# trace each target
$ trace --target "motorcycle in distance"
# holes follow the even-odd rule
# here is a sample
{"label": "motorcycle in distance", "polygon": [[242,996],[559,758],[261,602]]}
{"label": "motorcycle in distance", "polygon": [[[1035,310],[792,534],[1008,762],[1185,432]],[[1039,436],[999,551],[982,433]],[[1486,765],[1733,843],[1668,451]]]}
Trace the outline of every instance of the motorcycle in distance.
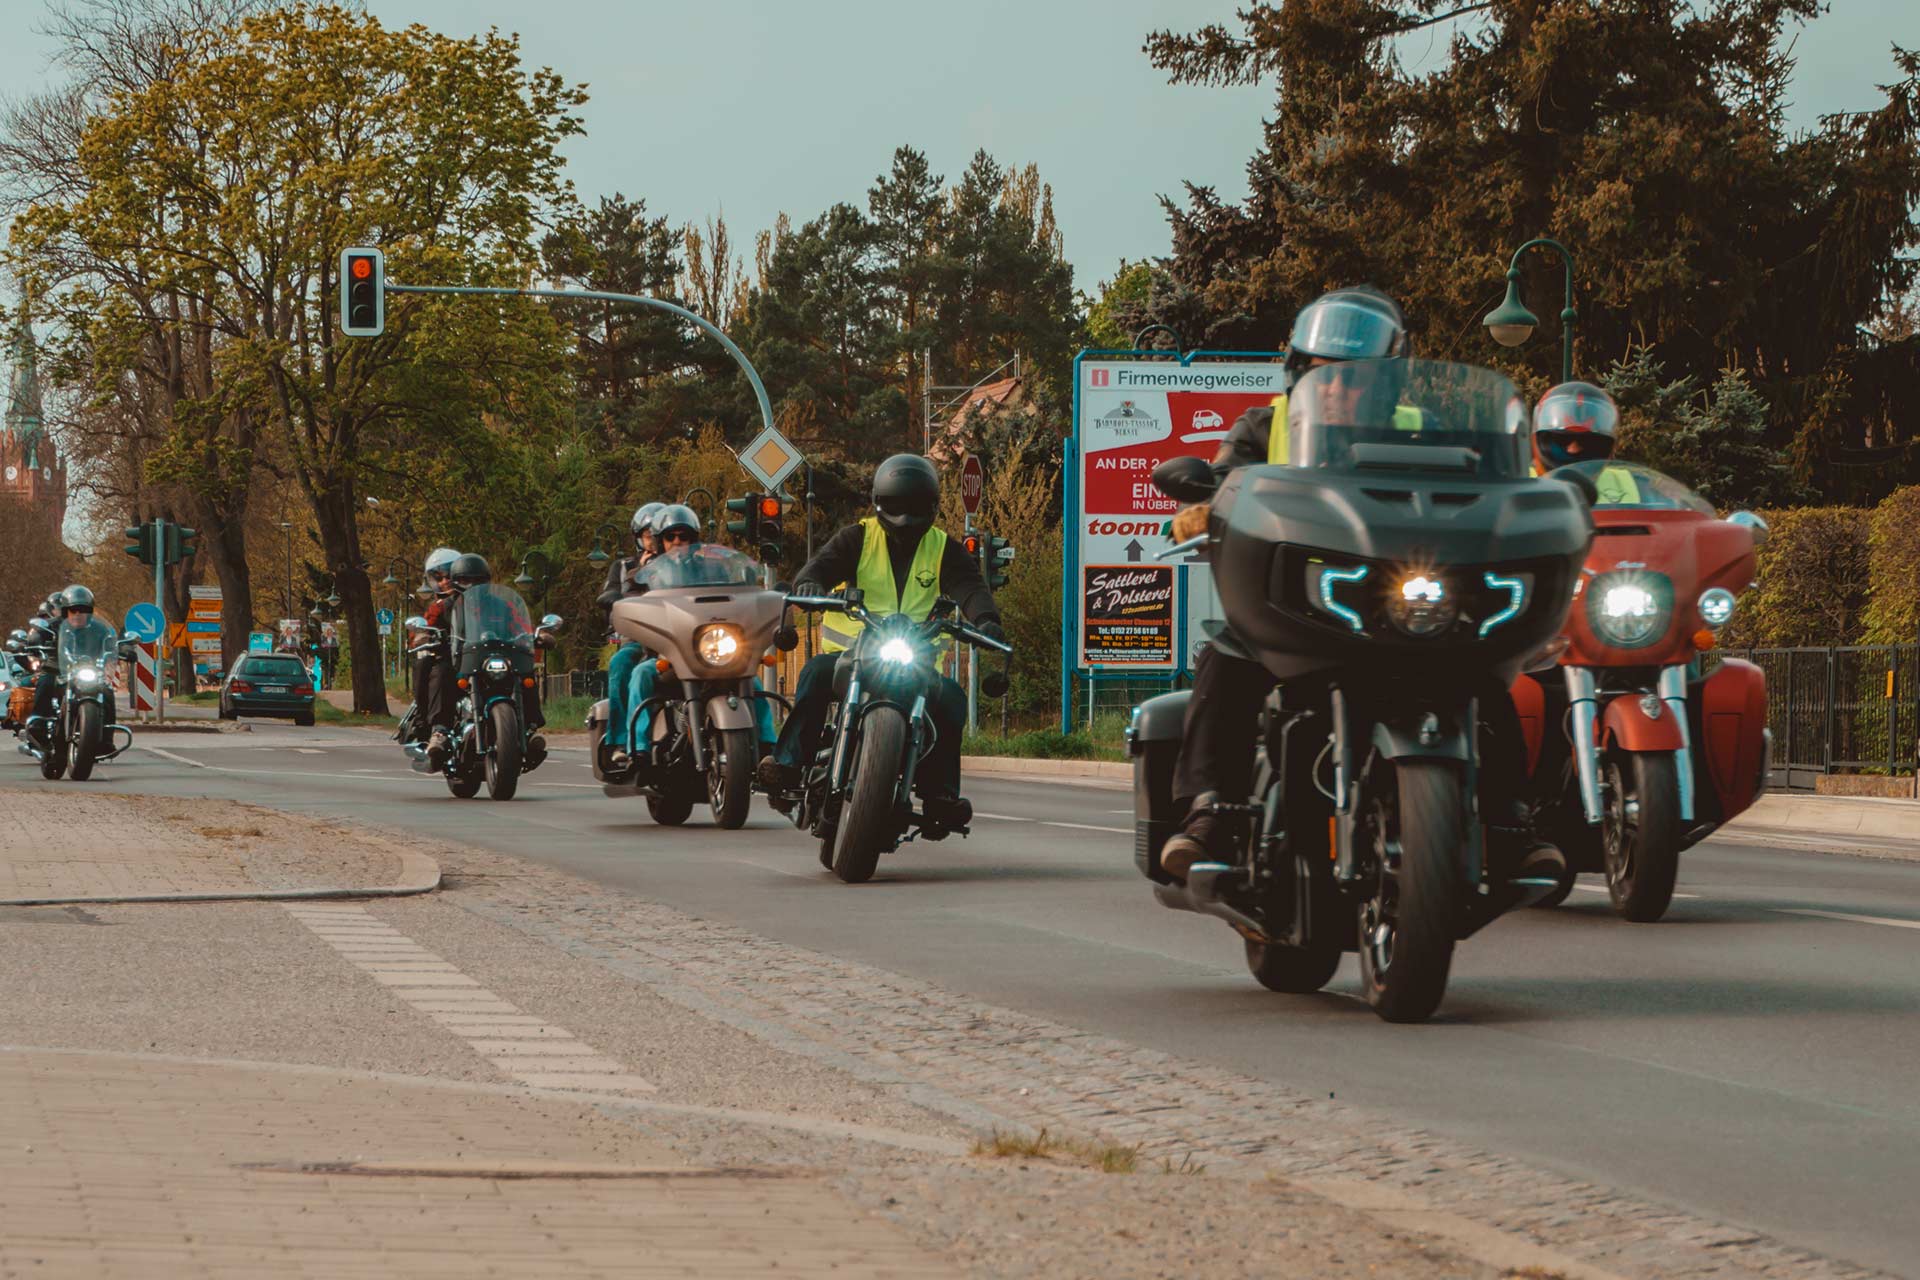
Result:
{"label": "motorcycle in distance", "polygon": [[[54,781],[66,775],[77,781],[88,780],[97,764],[117,757],[132,745],[133,735],[129,727],[114,722],[111,706],[112,682],[117,662],[131,659],[131,642],[118,639],[113,628],[97,613],[85,627],[58,626],[55,634],[61,678],[50,715],[26,717],[18,750],[39,760],[42,777]],[[114,735],[124,735],[124,741],[115,745]]]}
{"label": "motorcycle in distance", "polygon": [[23,732],[32,707],[35,681],[41,665],[50,652],[39,640],[52,641],[50,632],[31,632],[27,629],[17,628],[10,632],[4,643],[5,663],[8,673],[5,707],[0,726],[15,732],[16,736]]}
{"label": "motorcycle in distance", "polygon": [[[853,645],[841,654],[834,672],[835,699],[816,758],[804,768],[799,800],[776,799],[774,804],[819,840],[819,861],[845,883],[863,883],[872,878],[880,857],[917,837],[938,841],[953,833],[968,834],[967,827],[946,828],[911,807],[915,771],[934,740],[935,727],[928,709],[937,653],[947,636],[1007,656],[1012,648],[955,619],[956,601],[940,596],[924,623],[902,613],[877,617],[865,608],[863,591],[850,587],[842,596],[787,596],[786,604],[806,610],[840,612],[864,625]],[[982,677],[981,692],[988,697],[1002,696],[1007,686],[1005,674],[997,672]]]}
{"label": "motorcycle in distance", "polygon": [[1235,838],[1229,860],[1194,865],[1183,886],[1161,869],[1161,848],[1188,815],[1171,790],[1189,692],[1163,694],[1138,706],[1127,737],[1134,767],[1136,864],[1164,906],[1218,916],[1242,934],[1252,976],[1276,992],[1315,992],[1334,976],[1344,950],[1356,950],[1367,1002],[1387,1022],[1420,1022],[1441,1004],[1455,945],[1506,910],[1555,887],[1552,879],[1519,880],[1491,860],[1477,805],[1482,749],[1476,692],[1505,686],[1562,628],[1592,533],[1585,498],[1573,485],[1529,478],[1530,419],[1512,383],[1492,370],[1440,362],[1368,359],[1309,370],[1288,394],[1288,465],[1242,466],[1218,485],[1203,460],[1177,457],[1156,468],[1155,485],[1179,502],[1212,502],[1207,533],[1164,554],[1205,546],[1227,618],[1213,642],[1226,652],[1260,662],[1281,682],[1262,708],[1251,804],[1216,808]]}
{"label": "motorcycle in distance", "polygon": [[685,822],[701,798],[710,806],[716,826],[738,830],[748,818],[759,751],[756,699],[784,700],[759,688],[756,675],[780,628],[784,594],[764,586],[762,566],[737,550],[713,544],[669,549],[638,570],[634,578],[645,592],[613,603],[610,622],[620,639],[637,642],[654,655],[658,679],[651,697],[628,709],[627,742],[634,744],[626,768],[612,772],[601,749],[610,721],[610,703],[602,699],[589,711],[588,726],[594,773],[609,797],[644,796],[653,821],[673,827]]}
{"label": "motorcycle in distance", "polygon": [[[538,767],[545,757],[527,753],[531,732],[522,711],[522,697],[536,686],[536,649],[547,647],[563,619],[548,613],[535,628],[525,601],[511,588],[489,582],[466,587],[454,609],[450,637],[457,701],[450,749],[441,770],[450,792],[459,799],[473,798],[484,783],[491,799],[504,802],[515,795],[521,775]],[[416,701],[396,731],[417,772],[432,772],[426,743],[407,741],[420,710]],[[417,615],[406,619],[405,627],[424,638],[409,651],[415,655],[439,640],[442,633]]]}
{"label": "motorcycle in distance", "polygon": [[1595,460],[1562,467],[1594,481],[1596,535],[1583,571],[1557,675],[1521,675],[1512,690],[1522,720],[1542,832],[1564,851],[1570,868],[1566,880],[1540,906],[1564,901],[1578,872],[1604,873],[1613,908],[1628,921],[1649,922],[1662,918],[1674,893],[1680,853],[1752,805],[1764,789],[1770,749],[1764,672],[1750,662],[1706,655],[1735,611],[1738,594],[1752,583],[1765,523],[1747,511],[1720,520],[1711,504],[1671,477],[1635,463]]}

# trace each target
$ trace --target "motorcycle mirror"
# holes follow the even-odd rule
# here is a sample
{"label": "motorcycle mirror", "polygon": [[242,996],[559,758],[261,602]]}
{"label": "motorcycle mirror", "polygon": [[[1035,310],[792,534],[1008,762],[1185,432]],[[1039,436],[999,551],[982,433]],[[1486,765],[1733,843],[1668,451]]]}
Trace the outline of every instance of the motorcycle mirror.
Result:
{"label": "motorcycle mirror", "polygon": [[774,639],[775,647],[782,652],[791,652],[798,647],[799,639],[798,632],[794,627],[787,625],[781,627],[776,631]]}
{"label": "motorcycle mirror", "polygon": [[1768,524],[1762,517],[1750,511],[1741,510],[1733,513],[1727,517],[1728,522],[1749,529],[1756,548],[1765,545],[1770,532]]}
{"label": "motorcycle mirror", "polygon": [[980,693],[984,696],[990,698],[999,698],[1005,696],[1009,687],[1008,677],[1002,672],[991,672],[982,677],[980,685]]}
{"label": "motorcycle mirror", "polygon": [[561,615],[554,613],[548,613],[542,618],[541,626],[546,629],[557,629],[562,625],[564,620]]}
{"label": "motorcycle mirror", "polygon": [[1152,471],[1152,483],[1165,495],[1183,503],[1203,503],[1211,500],[1218,485],[1211,467],[1203,458],[1183,456],[1165,460]]}
{"label": "motorcycle mirror", "polygon": [[404,625],[410,629],[425,629],[429,626],[423,615],[413,615],[405,619]]}
{"label": "motorcycle mirror", "polygon": [[844,597],[846,604],[850,606],[860,606],[864,604],[864,591],[857,587],[851,587],[846,590]]}
{"label": "motorcycle mirror", "polygon": [[1590,508],[1598,504],[1599,496],[1597,485],[1593,479],[1584,473],[1563,466],[1549,472],[1547,478],[1557,480],[1572,487],[1583,496],[1586,505]]}
{"label": "motorcycle mirror", "polygon": [[785,580],[776,580],[772,589],[777,592],[783,595],[788,595],[793,594],[793,584]]}

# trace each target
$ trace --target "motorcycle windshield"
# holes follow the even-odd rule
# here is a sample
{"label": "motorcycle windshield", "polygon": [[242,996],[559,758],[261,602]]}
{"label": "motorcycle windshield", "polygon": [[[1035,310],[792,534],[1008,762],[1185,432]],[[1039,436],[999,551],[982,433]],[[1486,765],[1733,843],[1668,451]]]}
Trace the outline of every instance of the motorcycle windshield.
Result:
{"label": "motorcycle windshield", "polygon": [[1492,370],[1448,362],[1378,359],[1335,363],[1308,370],[1289,390],[1287,401],[1287,462],[1294,467],[1365,472],[1424,471],[1455,472],[1483,479],[1521,479],[1529,476],[1531,427],[1524,402],[1511,381]]}
{"label": "motorcycle windshield", "polygon": [[522,597],[509,587],[489,583],[470,586],[461,594],[454,616],[454,639],[460,645],[510,644],[530,652],[534,649],[533,626],[529,609]]}
{"label": "motorcycle windshield", "polygon": [[1717,514],[1712,504],[1676,479],[1642,465],[1612,460],[1593,460],[1568,465],[1562,469],[1584,475],[1593,481],[1598,492],[1596,508],[1693,511],[1712,517]]}
{"label": "motorcycle windshield", "polygon": [[637,572],[635,580],[653,590],[690,587],[758,585],[762,582],[761,566],[751,558],[730,548],[711,544],[676,547],[657,556]]}
{"label": "motorcycle windshield", "polygon": [[60,670],[67,671],[79,665],[103,665],[113,656],[116,632],[99,614],[84,626],[77,628],[64,623],[58,632]]}

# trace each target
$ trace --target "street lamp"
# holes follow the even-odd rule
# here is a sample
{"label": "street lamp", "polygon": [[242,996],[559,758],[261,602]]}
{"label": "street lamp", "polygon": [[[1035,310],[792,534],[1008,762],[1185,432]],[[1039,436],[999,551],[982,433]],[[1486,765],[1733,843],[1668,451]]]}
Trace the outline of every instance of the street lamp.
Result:
{"label": "street lamp", "polygon": [[617,547],[619,534],[618,524],[611,521],[601,522],[594,532],[591,549],[586,558],[592,563],[598,565],[606,563],[612,557],[608,548]]}
{"label": "street lamp", "polygon": [[1538,317],[1526,307],[1519,293],[1520,259],[1529,250],[1537,247],[1554,250],[1560,257],[1565,268],[1565,301],[1560,317],[1563,327],[1562,382],[1572,381],[1573,347],[1577,313],[1574,303],[1573,262],[1571,252],[1557,240],[1541,237],[1528,241],[1515,251],[1506,274],[1507,288],[1503,302],[1483,318],[1483,324],[1496,342],[1505,347],[1517,347],[1529,340],[1539,323]]}

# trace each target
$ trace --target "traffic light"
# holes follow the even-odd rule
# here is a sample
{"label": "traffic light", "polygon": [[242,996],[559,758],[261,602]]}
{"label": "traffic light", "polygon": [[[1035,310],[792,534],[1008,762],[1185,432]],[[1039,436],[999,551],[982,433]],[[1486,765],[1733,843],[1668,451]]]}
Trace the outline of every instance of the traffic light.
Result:
{"label": "traffic light", "polygon": [[345,335],[355,337],[376,337],[384,332],[384,255],[380,249],[355,247],[342,251],[340,263],[341,328]]}
{"label": "traffic light", "polygon": [[759,558],[765,563],[777,561],[781,553],[781,530],[780,523],[784,505],[778,495],[762,494],[755,496],[758,515],[756,537]]}
{"label": "traffic light", "polygon": [[727,500],[724,505],[729,515],[738,515],[739,519],[728,519],[726,529],[737,547],[757,547],[759,540],[759,528],[761,513],[759,495],[749,495],[744,497]]}
{"label": "traffic light", "polygon": [[129,540],[124,549],[125,553],[139,560],[142,564],[151,565],[155,563],[154,526],[150,522],[126,528],[123,535]]}
{"label": "traffic light", "polygon": [[1008,581],[1008,569],[1015,556],[1015,549],[1007,538],[989,535],[983,548],[982,567],[983,576],[989,588],[997,589],[1006,585]]}
{"label": "traffic light", "polygon": [[165,554],[165,562],[169,564],[177,563],[194,555],[197,551],[197,530],[169,523],[164,530]]}

